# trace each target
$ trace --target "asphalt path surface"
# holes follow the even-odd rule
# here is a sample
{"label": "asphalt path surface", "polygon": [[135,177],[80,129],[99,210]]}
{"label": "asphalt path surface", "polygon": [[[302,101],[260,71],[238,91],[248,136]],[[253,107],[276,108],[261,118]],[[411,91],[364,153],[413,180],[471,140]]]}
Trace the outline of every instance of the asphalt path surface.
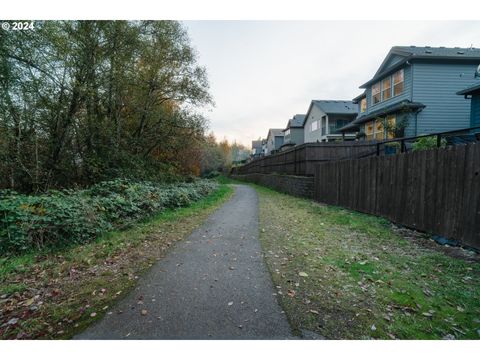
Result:
{"label": "asphalt path surface", "polygon": [[286,317],[277,302],[276,293],[262,256],[259,240],[258,211],[258,197],[254,189],[245,185],[236,185],[233,197],[214,213],[186,239],[176,244],[166,257],[158,262],[139,280],[135,289],[123,299],[103,318],[75,338],[80,339],[282,339],[293,338]]}

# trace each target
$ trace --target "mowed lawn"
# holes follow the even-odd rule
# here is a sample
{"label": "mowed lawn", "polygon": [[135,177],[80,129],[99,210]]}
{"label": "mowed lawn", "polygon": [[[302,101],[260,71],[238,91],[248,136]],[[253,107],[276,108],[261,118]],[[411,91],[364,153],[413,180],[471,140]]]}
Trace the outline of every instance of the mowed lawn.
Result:
{"label": "mowed lawn", "polygon": [[332,339],[480,339],[480,267],[478,255],[468,251],[442,247],[426,237],[407,231],[402,231],[384,219],[285,195],[256,185],[260,200],[260,237],[280,302],[286,312],[295,333],[300,334],[300,330],[310,330]]}

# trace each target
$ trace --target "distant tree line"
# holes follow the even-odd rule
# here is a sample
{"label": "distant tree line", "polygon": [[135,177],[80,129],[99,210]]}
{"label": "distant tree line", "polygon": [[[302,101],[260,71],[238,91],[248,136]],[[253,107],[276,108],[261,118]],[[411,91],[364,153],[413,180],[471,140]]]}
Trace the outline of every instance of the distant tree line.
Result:
{"label": "distant tree line", "polygon": [[206,72],[197,62],[197,57],[184,28],[177,21],[47,21],[35,23],[35,31],[0,31],[0,188],[9,188],[24,192],[38,192],[53,188],[85,186],[104,180],[120,177],[132,177],[148,179],[191,174],[197,175],[213,167],[202,159],[212,145],[212,139],[206,136],[207,121],[196,111],[201,107],[212,104]]}
{"label": "distant tree line", "polygon": [[232,165],[247,159],[249,157],[250,151],[244,146],[235,142],[230,143],[225,139],[219,142],[215,138],[214,134],[209,134],[205,139],[202,152],[201,161],[201,171],[202,175],[206,175],[212,172],[228,172]]}

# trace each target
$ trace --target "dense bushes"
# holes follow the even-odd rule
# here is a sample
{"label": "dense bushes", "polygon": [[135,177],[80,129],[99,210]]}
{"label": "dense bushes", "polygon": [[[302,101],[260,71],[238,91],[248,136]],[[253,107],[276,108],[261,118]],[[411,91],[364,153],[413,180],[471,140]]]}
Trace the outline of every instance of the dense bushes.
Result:
{"label": "dense bushes", "polygon": [[124,226],[132,222],[165,209],[186,206],[209,194],[216,189],[218,183],[207,180],[199,180],[189,183],[180,183],[167,185],[150,182],[137,182],[126,180],[115,180],[97,184],[86,190],[51,191],[45,194],[36,196],[23,195],[10,191],[0,191],[0,255],[11,253],[19,253],[34,249],[62,246],[74,243],[81,243],[90,241],[103,232]]}
{"label": "dense bushes", "polygon": [[[437,148],[437,138],[436,136],[432,136],[430,137],[424,137],[417,140],[413,144],[413,151],[425,150]],[[446,139],[441,139],[441,147],[446,147],[447,143]]]}

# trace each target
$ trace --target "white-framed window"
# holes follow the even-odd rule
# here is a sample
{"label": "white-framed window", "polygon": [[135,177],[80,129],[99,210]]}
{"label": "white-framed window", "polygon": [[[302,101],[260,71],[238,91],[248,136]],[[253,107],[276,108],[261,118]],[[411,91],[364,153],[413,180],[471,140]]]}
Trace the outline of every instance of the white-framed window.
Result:
{"label": "white-framed window", "polygon": [[373,140],[374,138],[374,121],[370,121],[366,123],[365,124],[365,129],[366,139],[369,140]]}
{"label": "white-framed window", "polygon": [[376,83],[372,86],[372,100],[373,104],[377,104],[377,103],[381,102],[381,87],[380,82]]}
{"label": "white-framed window", "polygon": [[387,77],[380,81],[372,85],[372,103],[375,104],[385,101],[391,98],[399,95],[403,92],[404,88],[404,69],[400,69],[392,75]]}
{"label": "white-framed window", "polygon": [[385,136],[385,132],[383,123],[383,119],[377,118],[375,121],[374,134],[374,138],[377,140],[383,140]]}
{"label": "white-framed window", "polygon": [[[395,126],[396,122],[396,115],[390,115],[386,117],[386,121],[388,125],[388,128],[392,129]],[[394,132],[390,131],[387,131],[387,139],[391,139],[395,138],[395,136]]]}
{"label": "white-framed window", "polygon": [[360,112],[362,113],[366,111],[367,107],[367,102],[366,98],[364,98],[360,100]]}
{"label": "white-framed window", "polygon": [[319,121],[315,120],[311,123],[311,132],[316,131],[318,128],[318,122]]}
{"label": "white-framed window", "polygon": [[388,100],[388,99],[392,97],[391,94],[392,96],[391,90],[392,92],[391,85],[392,80],[390,76],[382,80],[381,85],[382,83],[382,101]]}
{"label": "white-framed window", "polygon": [[404,86],[404,70],[402,69],[393,74],[392,79],[393,77],[393,96],[397,96],[401,94],[403,92]]}

